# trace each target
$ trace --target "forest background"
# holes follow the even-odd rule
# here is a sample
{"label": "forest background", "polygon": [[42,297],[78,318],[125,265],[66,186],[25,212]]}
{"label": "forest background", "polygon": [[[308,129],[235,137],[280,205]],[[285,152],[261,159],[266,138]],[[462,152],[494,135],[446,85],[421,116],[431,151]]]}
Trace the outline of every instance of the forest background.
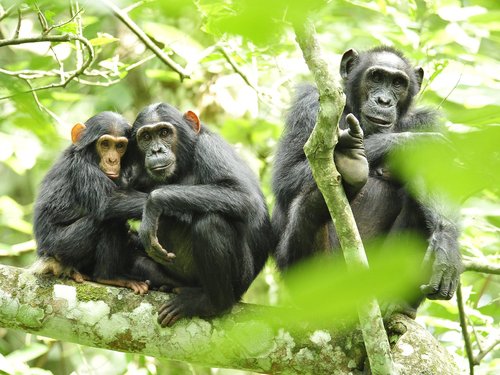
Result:
{"label": "forest background", "polygon": [[[105,109],[120,112],[131,122],[144,106],[154,102],[165,101],[184,110],[195,110],[206,125],[231,143],[259,176],[269,207],[273,206],[270,182],[273,154],[283,126],[283,120],[295,85],[311,79],[288,20],[293,12],[304,13],[314,9],[314,21],[323,52],[333,70],[337,70],[342,52],[350,48],[361,50],[382,44],[392,45],[400,49],[413,61],[424,67],[426,78],[417,102],[441,109],[449,131],[461,136],[456,144],[462,169],[459,174],[443,169],[444,161],[427,155],[425,161],[431,183],[441,187],[461,206],[462,222],[461,250],[465,260],[494,265],[500,263],[500,205],[499,201],[500,171],[500,63],[500,4],[495,0],[460,1],[444,0],[310,1],[217,0],[131,1],[0,1],[0,263],[26,267],[34,260],[35,250],[31,220],[38,184],[62,150],[69,144],[71,126]],[[80,346],[0,328],[0,370],[10,374],[66,374],[70,372],[100,374],[126,374],[243,373],[235,370],[221,370]],[[479,358],[476,374],[492,374],[500,368],[500,350],[490,350],[500,339],[500,284],[498,276],[490,273],[465,272],[462,276],[463,307],[474,354]],[[423,325],[453,354],[465,374],[469,367],[459,320],[459,305],[455,297],[449,301],[426,301],[419,310],[418,322]],[[276,305],[282,301],[282,284],[271,260],[243,299],[247,302]],[[76,34],[81,39],[64,42],[1,44],[6,40]],[[113,4],[126,12],[125,21],[113,12]],[[146,38],[133,32],[134,24]]]}

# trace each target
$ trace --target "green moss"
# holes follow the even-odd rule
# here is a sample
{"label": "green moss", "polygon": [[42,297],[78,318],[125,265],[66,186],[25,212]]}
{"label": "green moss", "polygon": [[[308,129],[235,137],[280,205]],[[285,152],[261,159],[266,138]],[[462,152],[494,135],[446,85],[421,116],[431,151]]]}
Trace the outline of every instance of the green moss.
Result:
{"label": "green moss", "polygon": [[23,305],[19,308],[16,319],[24,326],[28,328],[38,328],[42,326],[42,320],[45,315],[44,310],[37,307],[32,307],[28,305]]}
{"label": "green moss", "polygon": [[82,302],[96,301],[100,301],[105,300],[107,296],[107,292],[106,288],[102,287],[97,287],[87,283],[76,284],[77,299]]}

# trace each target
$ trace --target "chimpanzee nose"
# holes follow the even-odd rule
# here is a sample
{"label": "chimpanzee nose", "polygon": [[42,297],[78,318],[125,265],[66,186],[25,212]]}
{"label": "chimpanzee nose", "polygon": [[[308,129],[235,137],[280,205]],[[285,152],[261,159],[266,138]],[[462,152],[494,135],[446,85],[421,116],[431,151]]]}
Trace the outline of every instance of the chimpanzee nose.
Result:
{"label": "chimpanzee nose", "polygon": [[378,96],[377,99],[377,103],[382,106],[386,106],[384,107],[390,106],[392,102],[390,98],[388,97]]}

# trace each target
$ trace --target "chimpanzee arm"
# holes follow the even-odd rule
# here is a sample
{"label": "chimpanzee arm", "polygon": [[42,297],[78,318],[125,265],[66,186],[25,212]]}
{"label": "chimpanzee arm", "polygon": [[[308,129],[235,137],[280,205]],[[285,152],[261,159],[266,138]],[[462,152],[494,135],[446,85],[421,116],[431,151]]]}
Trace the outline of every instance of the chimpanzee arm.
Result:
{"label": "chimpanzee arm", "polygon": [[127,219],[140,219],[142,215],[148,196],[148,194],[134,190],[115,190],[110,196],[108,200],[104,216],[104,219],[120,218]]}
{"label": "chimpanzee arm", "polygon": [[146,250],[153,259],[161,263],[169,262],[165,258],[170,259],[174,257],[173,253],[169,253],[161,247],[158,241],[156,232],[157,232],[159,217],[163,214],[167,215],[171,212],[185,212],[201,214],[214,213],[218,213],[236,219],[245,220],[251,206],[252,202],[251,196],[233,188],[215,185],[169,185],[165,187],[154,190],[150,195],[144,209],[140,230],[140,236]]}
{"label": "chimpanzee arm", "polygon": [[430,232],[430,236],[428,246],[424,260],[424,265],[431,267],[431,277],[428,284],[421,286],[421,291],[430,299],[451,299],[458,285],[460,275],[463,270],[463,266],[459,249],[459,244],[458,240],[459,236],[459,213],[453,206],[449,204],[441,197],[436,194],[428,194],[424,197],[419,197],[419,204],[422,210]]}
{"label": "chimpanzee arm", "polygon": [[411,144],[416,141],[422,140],[423,141],[433,142],[437,141],[445,144],[447,141],[443,134],[436,132],[403,132],[399,133],[378,133],[371,135],[364,140],[366,156],[370,166],[378,166],[388,155],[392,151],[400,147]]}

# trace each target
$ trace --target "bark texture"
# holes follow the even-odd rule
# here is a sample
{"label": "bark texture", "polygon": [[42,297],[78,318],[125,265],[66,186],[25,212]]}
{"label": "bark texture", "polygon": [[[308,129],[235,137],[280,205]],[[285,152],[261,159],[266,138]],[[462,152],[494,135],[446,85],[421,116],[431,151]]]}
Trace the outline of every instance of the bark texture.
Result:
{"label": "bark texture", "polygon": [[[311,374],[360,374],[365,362],[363,340],[360,331],[356,329],[314,330],[280,327],[277,323],[281,309],[261,306],[242,304],[235,306],[230,314],[209,321],[196,318],[180,320],[173,328],[161,328],[156,321],[158,308],[170,295],[153,291],[144,296],[139,296],[126,289],[111,287],[87,282],[81,284],[71,281],[33,275],[29,270],[0,265],[0,326],[61,340],[96,347],[200,364],[213,367],[244,369],[262,373]],[[395,365],[402,374],[457,374],[458,370],[452,358],[427,331],[405,316],[395,315],[388,323],[389,333]],[[273,322],[257,319],[264,312],[267,317],[270,311],[276,311],[277,320]]]}

